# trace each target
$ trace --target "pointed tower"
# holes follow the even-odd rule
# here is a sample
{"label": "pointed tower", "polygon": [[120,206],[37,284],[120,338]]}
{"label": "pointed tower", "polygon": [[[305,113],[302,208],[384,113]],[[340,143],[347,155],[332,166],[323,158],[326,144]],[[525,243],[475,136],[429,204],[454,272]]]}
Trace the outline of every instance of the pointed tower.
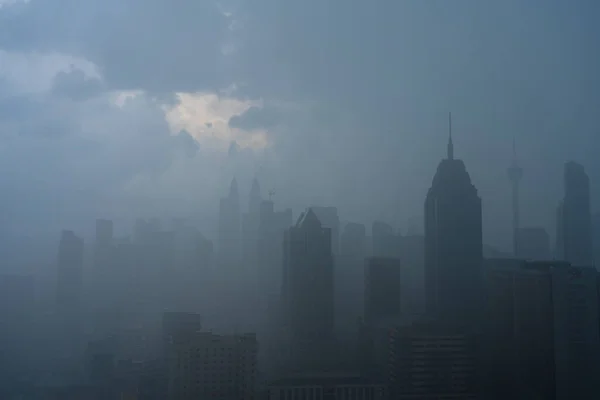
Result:
{"label": "pointed tower", "polygon": [[454,157],[451,127],[451,118],[449,114],[449,133],[446,158],[440,161],[424,203],[424,239],[425,247],[424,260],[427,313],[434,318],[465,326],[473,326],[479,323],[482,310],[480,306],[483,286],[482,264],[483,260],[482,229],[482,213],[481,200],[463,161]]}
{"label": "pointed tower", "polygon": [[259,182],[257,178],[254,178],[252,184],[249,197],[249,207],[248,209],[249,213],[259,213],[260,209],[260,205],[262,200],[261,195]]}
{"label": "pointed tower", "polygon": [[447,159],[449,160],[453,160],[454,158],[454,150],[452,134],[452,124],[451,113],[449,113],[449,134],[447,148]]}
{"label": "pointed tower", "polygon": [[513,251],[515,255],[518,255],[518,239],[520,224],[519,194],[520,181],[523,175],[523,169],[518,165],[516,151],[516,142],[514,138],[513,139],[512,161],[510,166],[507,170],[508,176],[512,186],[512,219],[513,241]]}

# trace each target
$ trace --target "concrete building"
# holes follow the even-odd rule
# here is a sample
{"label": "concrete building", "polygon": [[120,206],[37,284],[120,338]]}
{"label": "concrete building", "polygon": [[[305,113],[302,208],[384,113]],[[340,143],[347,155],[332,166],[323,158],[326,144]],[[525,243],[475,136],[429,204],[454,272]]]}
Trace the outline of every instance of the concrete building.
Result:
{"label": "concrete building", "polygon": [[389,330],[389,382],[392,399],[406,399],[439,400],[444,399],[477,400],[481,399],[481,372],[479,368],[479,355],[480,338],[474,334],[469,333],[447,326],[431,323],[418,323]]}
{"label": "concrete building", "polygon": [[268,392],[268,400],[274,400],[379,400],[388,400],[388,391],[386,385],[361,378],[360,375],[344,373],[330,373],[328,374],[312,374],[296,375],[273,382],[269,385]]}
{"label": "concrete building", "polygon": [[168,399],[175,400],[217,399],[224,400],[251,400],[256,399],[256,387],[258,343],[254,334],[234,335],[218,335],[206,332],[197,332],[189,335],[177,337],[170,345],[167,356],[168,394]]}

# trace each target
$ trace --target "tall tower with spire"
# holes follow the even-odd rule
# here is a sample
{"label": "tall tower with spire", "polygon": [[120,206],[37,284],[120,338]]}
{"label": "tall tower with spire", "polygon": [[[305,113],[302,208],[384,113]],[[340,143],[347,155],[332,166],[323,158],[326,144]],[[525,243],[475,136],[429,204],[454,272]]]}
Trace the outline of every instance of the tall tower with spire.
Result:
{"label": "tall tower with spire", "polygon": [[449,132],[446,158],[440,161],[424,204],[425,251],[425,282],[427,311],[432,317],[459,325],[470,326],[478,323],[482,311],[480,308],[483,282],[482,267],[483,256],[482,251],[482,214],[481,199],[462,160],[454,158],[454,153],[451,128],[451,118],[449,115]]}
{"label": "tall tower with spire", "polygon": [[453,160],[454,158],[454,149],[452,135],[452,122],[451,113],[449,113],[449,121],[448,119],[449,125],[449,134],[447,148],[447,159],[449,160]]}
{"label": "tall tower with spire", "polygon": [[513,241],[513,251],[516,256],[518,253],[518,237],[520,225],[520,218],[519,195],[520,182],[523,176],[523,170],[519,165],[517,159],[515,139],[513,137],[513,151],[511,164],[507,170],[508,176],[512,186],[512,219]]}

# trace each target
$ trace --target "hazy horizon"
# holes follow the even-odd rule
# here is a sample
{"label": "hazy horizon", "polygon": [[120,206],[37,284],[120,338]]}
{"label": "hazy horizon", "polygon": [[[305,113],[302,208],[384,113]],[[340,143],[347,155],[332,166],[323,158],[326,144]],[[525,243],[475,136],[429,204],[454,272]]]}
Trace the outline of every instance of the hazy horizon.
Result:
{"label": "hazy horizon", "polygon": [[[521,192],[522,226],[542,226],[553,232],[556,205],[562,196],[562,169],[566,160],[581,162],[590,176],[593,199],[597,199],[599,124],[595,111],[600,105],[600,48],[596,45],[598,4],[583,0],[571,3],[556,1],[451,2],[389,1],[377,3],[346,0],[285,2],[271,0],[181,1],[175,6],[165,0],[74,1],[70,0],[0,1],[0,183],[3,189],[1,226],[6,234],[58,234],[62,228],[91,233],[96,218],[114,219],[117,231],[131,230],[125,223],[137,217],[193,217],[207,236],[214,237],[219,198],[225,195],[232,176],[238,179],[244,208],[252,178],[259,178],[264,198],[272,188],[277,209],[292,207],[296,218],[302,209],[313,204],[338,206],[341,219],[367,224],[378,219],[406,230],[408,220],[422,219],[424,199],[440,159],[444,157],[448,132],[447,113],[452,111],[455,157],[463,159],[483,201],[484,242],[508,250],[511,244],[509,167],[514,137],[524,175]],[[233,140],[240,146],[236,154],[228,151]]]}

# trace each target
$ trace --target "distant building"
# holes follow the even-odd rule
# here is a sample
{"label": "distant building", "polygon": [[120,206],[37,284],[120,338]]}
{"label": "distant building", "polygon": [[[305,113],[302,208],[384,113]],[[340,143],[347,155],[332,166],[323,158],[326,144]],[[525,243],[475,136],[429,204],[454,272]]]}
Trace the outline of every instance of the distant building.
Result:
{"label": "distant building", "polygon": [[178,338],[192,335],[202,330],[202,319],[200,315],[201,314],[185,312],[164,312],[162,318],[162,329],[163,341],[166,348]]}
{"label": "distant building", "polygon": [[516,243],[516,257],[520,259],[529,260],[550,260],[552,257],[550,246],[550,238],[546,230],[540,227],[530,227],[528,228],[519,228],[517,232]]}
{"label": "distant building", "polygon": [[419,314],[421,315],[425,313],[425,283],[424,260],[424,239],[423,235],[415,235],[404,235],[401,240],[401,247],[400,256],[402,267],[401,298],[402,302],[401,306],[403,313],[412,314]]}
{"label": "distant building", "polygon": [[284,315],[289,332],[292,364],[291,369],[304,370],[313,369],[327,362],[331,355],[334,332],[334,279],[333,256],[331,248],[331,229],[324,228],[313,210],[309,208],[298,220],[295,226],[286,231],[284,241],[284,266],[282,292],[284,304]]}
{"label": "distant building", "polygon": [[237,265],[241,260],[241,225],[240,204],[237,180],[234,178],[231,183],[228,196],[220,199],[219,216],[218,239],[218,256],[219,262],[229,265]]}
{"label": "distant building", "polygon": [[74,232],[66,230],[62,232],[58,253],[56,299],[59,307],[63,309],[75,307],[81,303],[82,299],[83,271],[83,262],[84,244],[83,239],[76,236]]}
{"label": "distant building", "polygon": [[339,252],[340,228],[340,222],[338,214],[338,211],[336,207],[313,206],[309,208],[316,214],[316,215],[324,228],[329,228],[331,231],[331,249],[334,256],[338,256]]}
{"label": "distant building", "polygon": [[260,209],[262,200],[260,192],[260,186],[258,180],[255,178],[252,183],[251,191],[249,196],[248,211],[242,215],[242,254],[244,263],[253,270],[256,268],[258,260],[258,242],[260,222]]}
{"label": "distant building", "polygon": [[388,400],[388,391],[386,385],[361,378],[359,375],[344,373],[337,374],[331,373],[329,374],[309,374],[293,376],[275,381],[269,384],[268,393],[268,400],[315,400],[319,399],[324,400],[330,399],[341,400]]}
{"label": "distant building", "polygon": [[257,360],[258,346],[256,336],[252,334],[238,335],[218,335],[206,332],[199,332],[186,336],[176,337],[170,345],[167,356],[168,394],[169,399],[187,400],[206,399],[241,400],[251,400],[256,399]]}
{"label": "distant building", "polygon": [[470,325],[480,319],[481,313],[483,244],[482,239],[482,205],[477,190],[473,184],[462,160],[454,159],[452,137],[450,132],[446,158],[440,162],[425,201],[425,277],[427,312],[432,316],[445,319],[449,322]]}
{"label": "distant building", "polygon": [[383,319],[399,318],[401,313],[401,271],[400,260],[395,258],[379,257],[372,257],[365,260],[365,288],[364,317],[367,324]]}
{"label": "distant building", "polygon": [[586,173],[583,166],[574,162],[567,162],[564,169],[564,197],[557,210],[557,258],[567,261],[576,266],[586,266],[593,265],[593,251],[589,177]]}
{"label": "distant building", "polygon": [[394,230],[391,225],[376,220],[372,225],[372,255],[378,257],[393,257],[397,258],[401,256],[401,237]]}

